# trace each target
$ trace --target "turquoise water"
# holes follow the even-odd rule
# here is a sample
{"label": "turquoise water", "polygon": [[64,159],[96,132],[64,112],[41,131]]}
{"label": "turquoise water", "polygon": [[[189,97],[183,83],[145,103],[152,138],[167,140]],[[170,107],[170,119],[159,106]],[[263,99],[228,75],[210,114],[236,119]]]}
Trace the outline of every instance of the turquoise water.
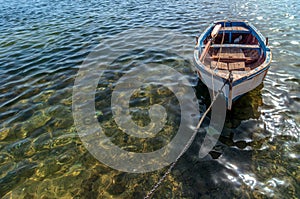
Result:
{"label": "turquoise water", "polygon": [[[175,43],[172,49],[181,48],[192,55],[195,36],[201,32],[214,20],[235,18],[246,19],[254,24],[269,40],[273,55],[272,65],[263,84],[237,101],[232,111],[227,113],[225,126],[217,144],[205,160],[198,157],[199,148],[205,132],[201,130],[190,148],[180,160],[166,180],[155,193],[153,198],[299,198],[300,194],[300,156],[299,133],[300,113],[299,70],[300,64],[299,43],[300,39],[299,6],[298,1],[250,1],[246,3],[219,1],[130,1],[126,2],[108,1],[30,1],[0,1],[0,193],[0,197],[8,198],[143,198],[167,168],[153,172],[141,174],[134,174],[117,171],[101,163],[88,152],[79,138],[74,124],[72,112],[72,91],[76,75],[83,61],[96,46],[108,40],[116,42],[117,38],[123,31],[141,27],[163,28],[190,38],[190,42],[185,46]],[[176,133],[179,125],[180,117],[178,102],[169,90],[161,86],[146,85],[140,92],[133,95],[130,105],[137,109],[131,114],[136,123],[143,126],[150,122],[146,109],[152,104],[159,103],[165,106],[169,113],[164,131],[152,140],[141,140],[128,136],[119,129],[113,120],[110,105],[110,96],[118,79],[140,63],[161,63],[169,66],[189,77],[197,95],[200,111],[203,113],[210,101],[207,89],[197,78],[193,72],[191,59],[184,59],[170,51],[170,45],[160,49],[142,48],[130,50],[114,60],[114,67],[109,68],[99,82],[96,97],[97,119],[115,144],[127,150],[138,152],[144,152],[156,150],[168,142]],[[208,125],[210,118],[206,118],[204,126]]]}

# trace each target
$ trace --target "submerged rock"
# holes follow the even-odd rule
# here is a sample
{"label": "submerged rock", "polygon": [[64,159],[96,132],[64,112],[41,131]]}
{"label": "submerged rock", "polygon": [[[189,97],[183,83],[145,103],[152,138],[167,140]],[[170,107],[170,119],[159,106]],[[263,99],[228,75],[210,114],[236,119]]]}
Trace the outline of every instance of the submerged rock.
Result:
{"label": "submerged rock", "polygon": [[34,131],[34,130],[44,126],[51,118],[43,112],[42,111],[38,111],[28,120],[27,121],[22,123],[21,131],[26,134],[29,134]]}
{"label": "submerged rock", "polygon": [[8,172],[6,176],[0,179],[1,188],[0,191],[0,196],[1,196],[5,195],[8,191],[13,190],[13,188],[17,186],[24,181],[29,178],[33,175],[35,170],[37,166],[37,164],[24,160],[26,161],[19,162],[14,169]]}
{"label": "submerged rock", "polygon": [[126,190],[126,186],[127,182],[124,179],[124,173],[120,173],[122,174],[119,174],[115,176],[114,177],[112,183],[108,186],[107,191],[108,192],[113,195],[119,195],[125,191]]}
{"label": "submerged rock", "polygon": [[3,128],[1,129],[0,130],[0,141],[3,140],[8,136],[9,132],[9,128]]}

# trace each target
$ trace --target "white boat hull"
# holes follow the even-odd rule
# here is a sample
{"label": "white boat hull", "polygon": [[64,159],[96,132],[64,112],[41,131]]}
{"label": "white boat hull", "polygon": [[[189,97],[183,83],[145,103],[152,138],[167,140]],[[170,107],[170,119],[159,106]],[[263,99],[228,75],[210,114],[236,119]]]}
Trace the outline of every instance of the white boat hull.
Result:
{"label": "white boat hull", "polygon": [[[268,69],[266,69],[260,73],[245,80],[237,84],[230,86],[230,82],[227,82],[222,91],[226,100],[227,105],[227,109],[231,110],[232,106],[232,103],[242,95],[254,89],[262,83],[267,73]],[[223,85],[225,81],[223,78],[216,76],[215,75],[212,79],[212,75],[204,72],[201,72],[200,70],[196,70],[202,82],[210,89],[215,91],[216,92],[220,90]]]}

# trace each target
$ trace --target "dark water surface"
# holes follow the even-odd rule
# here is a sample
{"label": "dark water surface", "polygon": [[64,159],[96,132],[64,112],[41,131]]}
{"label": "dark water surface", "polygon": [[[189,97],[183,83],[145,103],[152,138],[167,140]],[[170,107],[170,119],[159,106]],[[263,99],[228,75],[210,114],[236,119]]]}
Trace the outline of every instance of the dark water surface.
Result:
{"label": "dark water surface", "polygon": [[[192,145],[157,191],[152,198],[300,198],[300,138],[299,131],[300,113],[300,55],[299,48],[300,44],[299,1],[250,1],[243,3],[220,1],[100,1],[78,1],[15,0],[11,1],[0,1],[0,197],[10,198],[142,198],[167,169],[141,174],[124,173],[110,168],[97,160],[87,151],[77,134],[72,115],[72,90],[76,75],[83,61],[96,46],[108,40],[117,45],[119,34],[126,30],[143,27],[146,31],[151,28],[162,28],[189,37],[190,41],[182,51],[191,52],[190,59],[186,59],[171,51],[169,45],[164,48],[129,48],[128,52],[116,57],[114,62],[101,79],[96,94],[96,115],[107,136],[111,136],[113,143],[127,150],[137,152],[146,152],[156,150],[168,143],[177,131],[180,119],[180,108],[175,96],[167,88],[157,85],[147,85],[131,97],[132,119],[141,126],[149,124],[148,109],[150,105],[158,103],[166,107],[169,113],[164,131],[157,138],[147,141],[134,138],[123,133],[114,122],[110,106],[110,96],[119,78],[141,63],[158,63],[170,66],[188,77],[193,84],[198,98],[200,111],[204,112],[210,100],[207,89],[201,82],[197,84],[195,75],[191,69],[195,36],[214,20],[235,18],[246,19],[254,24],[269,40],[273,55],[272,65],[263,84],[237,101],[232,111],[227,114],[225,126],[218,143],[206,158],[200,159],[198,154],[201,141],[205,132],[201,130]],[[174,49],[182,48],[182,44],[175,44],[170,47]],[[204,126],[210,123],[207,117]],[[152,46],[158,44],[157,37]],[[119,45],[128,45],[121,41]]]}

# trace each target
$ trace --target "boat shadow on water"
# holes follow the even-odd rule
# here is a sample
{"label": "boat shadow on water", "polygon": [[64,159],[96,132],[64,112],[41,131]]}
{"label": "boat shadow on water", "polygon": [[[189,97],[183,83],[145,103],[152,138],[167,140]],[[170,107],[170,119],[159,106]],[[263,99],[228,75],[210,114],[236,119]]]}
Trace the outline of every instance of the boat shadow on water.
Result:
{"label": "boat shadow on water", "polygon": [[[231,111],[227,110],[226,115],[225,127],[230,128],[234,128],[238,126],[241,122],[241,121],[250,119],[250,118],[254,119],[258,119],[259,118],[261,113],[260,112],[259,107],[263,104],[261,91],[263,87],[263,83],[261,83],[258,87],[242,96],[233,103],[233,106]],[[200,80],[195,88],[197,98],[204,103],[204,107],[208,107],[210,105],[211,101],[208,89]]]}
{"label": "boat shadow on water", "polygon": [[[243,176],[252,171],[253,162],[253,154],[252,145],[257,144],[253,138],[256,130],[262,131],[260,121],[256,120],[260,117],[259,107],[263,104],[261,93],[263,83],[255,89],[243,96],[235,102],[231,111],[227,111],[225,125],[217,143],[207,156],[201,159],[198,154],[206,133],[205,128],[209,123],[209,117],[206,118],[203,125],[193,143],[182,159],[174,170],[175,178],[182,183],[182,197],[200,198],[204,197],[211,198],[225,198],[234,196],[242,198],[249,198],[249,192],[245,189],[241,189],[244,183]],[[198,84],[195,88],[198,99],[204,103],[207,108],[210,103],[210,99],[208,89],[200,80]],[[264,139],[259,139],[258,142],[263,142]]]}

